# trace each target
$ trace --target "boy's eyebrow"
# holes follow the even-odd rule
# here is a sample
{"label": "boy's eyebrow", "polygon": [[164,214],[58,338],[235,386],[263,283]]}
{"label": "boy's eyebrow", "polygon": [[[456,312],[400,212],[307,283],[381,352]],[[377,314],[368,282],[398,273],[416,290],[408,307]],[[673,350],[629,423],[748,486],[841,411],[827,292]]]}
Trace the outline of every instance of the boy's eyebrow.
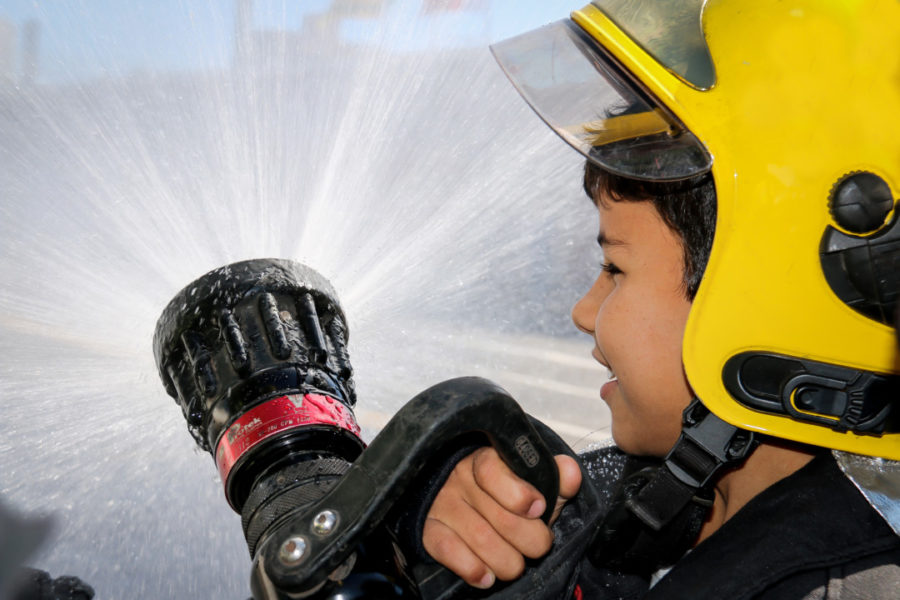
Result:
{"label": "boy's eyebrow", "polygon": [[628,246],[627,242],[618,239],[612,238],[607,237],[604,232],[600,232],[597,238],[597,242],[601,247],[616,246]]}

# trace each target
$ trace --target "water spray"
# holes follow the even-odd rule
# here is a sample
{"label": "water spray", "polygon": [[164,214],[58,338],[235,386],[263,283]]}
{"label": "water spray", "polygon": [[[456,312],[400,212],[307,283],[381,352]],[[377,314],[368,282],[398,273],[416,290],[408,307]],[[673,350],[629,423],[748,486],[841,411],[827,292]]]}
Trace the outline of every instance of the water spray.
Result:
{"label": "water spray", "polygon": [[160,316],[154,338],[154,356],[167,392],[178,401],[196,443],[214,457],[230,506],[241,515],[245,539],[254,562],[250,585],[257,600],[297,598],[454,598],[466,592],[462,581],[436,565],[419,564],[402,550],[391,527],[423,470],[455,444],[480,438],[493,445],[511,468],[545,494],[548,520],[557,496],[558,476],[552,455],[519,406],[505,391],[488,381],[471,377],[447,381],[427,389],[404,406],[366,449],[353,410],[356,400],[347,348],[348,324],[330,283],[309,267],[283,259],[248,260],[211,271],[180,291]]}

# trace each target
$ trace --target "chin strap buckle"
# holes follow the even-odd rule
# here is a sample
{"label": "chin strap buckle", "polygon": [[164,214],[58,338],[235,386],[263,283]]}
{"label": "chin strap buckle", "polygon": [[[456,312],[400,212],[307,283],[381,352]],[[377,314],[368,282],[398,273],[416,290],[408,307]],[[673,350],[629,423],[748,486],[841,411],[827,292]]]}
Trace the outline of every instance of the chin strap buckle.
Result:
{"label": "chin strap buckle", "polygon": [[626,501],[626,507],[645,524],[656,532],[673,520],[681,511],[701,490],[705,490],[720,473],[741,463],[759,443],[754,433],[728,424],[709,411],[698,398],[694,398],[683,414],[683,428],[679,440],[669,452],[655,476],[636,494]]}
{"label": "chin strap buckle", "polygon": [[684,412],[682,432],[678,441],[659,465],[646,467],[624,477],[605,517],[599,526],[588,556],[595,565],[612,568],[621,572],[648,575],[660,567],[674,564],[695,542],[713,501],[712,485],[721,473],[740,464],[757,446],[756,434],[728,424],[712,414],[696,397]]}

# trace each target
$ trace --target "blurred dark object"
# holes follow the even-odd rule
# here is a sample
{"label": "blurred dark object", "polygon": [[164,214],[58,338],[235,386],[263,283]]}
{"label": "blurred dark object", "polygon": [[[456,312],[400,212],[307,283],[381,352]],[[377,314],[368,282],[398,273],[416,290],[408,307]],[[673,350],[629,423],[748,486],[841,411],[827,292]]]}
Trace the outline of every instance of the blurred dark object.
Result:
{"label": "blurred dark object", "polygon": [[52,528],[52,520],[46,517],[32,518],[24,518],[17,515],[0,502],[0,600],[6,598],[11,592],[11,587],[18,579],[19,572],[23,564],[48,537]]}
{"label": "blurred dark object", "polygon": [[93,588],[76,577],[70,576],[63,576],[53,579],[47,572],[29,568],[24,568],[15,574],[11,594],[8,600],[91,600],[95,594]]}

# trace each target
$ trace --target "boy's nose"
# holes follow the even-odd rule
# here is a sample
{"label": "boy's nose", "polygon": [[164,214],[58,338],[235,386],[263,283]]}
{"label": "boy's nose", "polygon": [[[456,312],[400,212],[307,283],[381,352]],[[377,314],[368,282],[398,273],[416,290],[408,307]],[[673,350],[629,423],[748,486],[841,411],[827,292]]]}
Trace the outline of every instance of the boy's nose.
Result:
{"label": "boy's nose", "polygon": [[574,306],[571,313],[572,319],[576,327],[581,331],[592,336],[594,335],[596,328],[596,321],[601,307],[610,292],[610,285],[604,279],[602,273],[595,281],[592,286]]}
{"label": "boy's nose", "polygon": [[579,300],[573,307],[571,314],[571,318],[577,329],[592,336],[594,332],[594,325],[597,312],[597,307],[589,292]]}

